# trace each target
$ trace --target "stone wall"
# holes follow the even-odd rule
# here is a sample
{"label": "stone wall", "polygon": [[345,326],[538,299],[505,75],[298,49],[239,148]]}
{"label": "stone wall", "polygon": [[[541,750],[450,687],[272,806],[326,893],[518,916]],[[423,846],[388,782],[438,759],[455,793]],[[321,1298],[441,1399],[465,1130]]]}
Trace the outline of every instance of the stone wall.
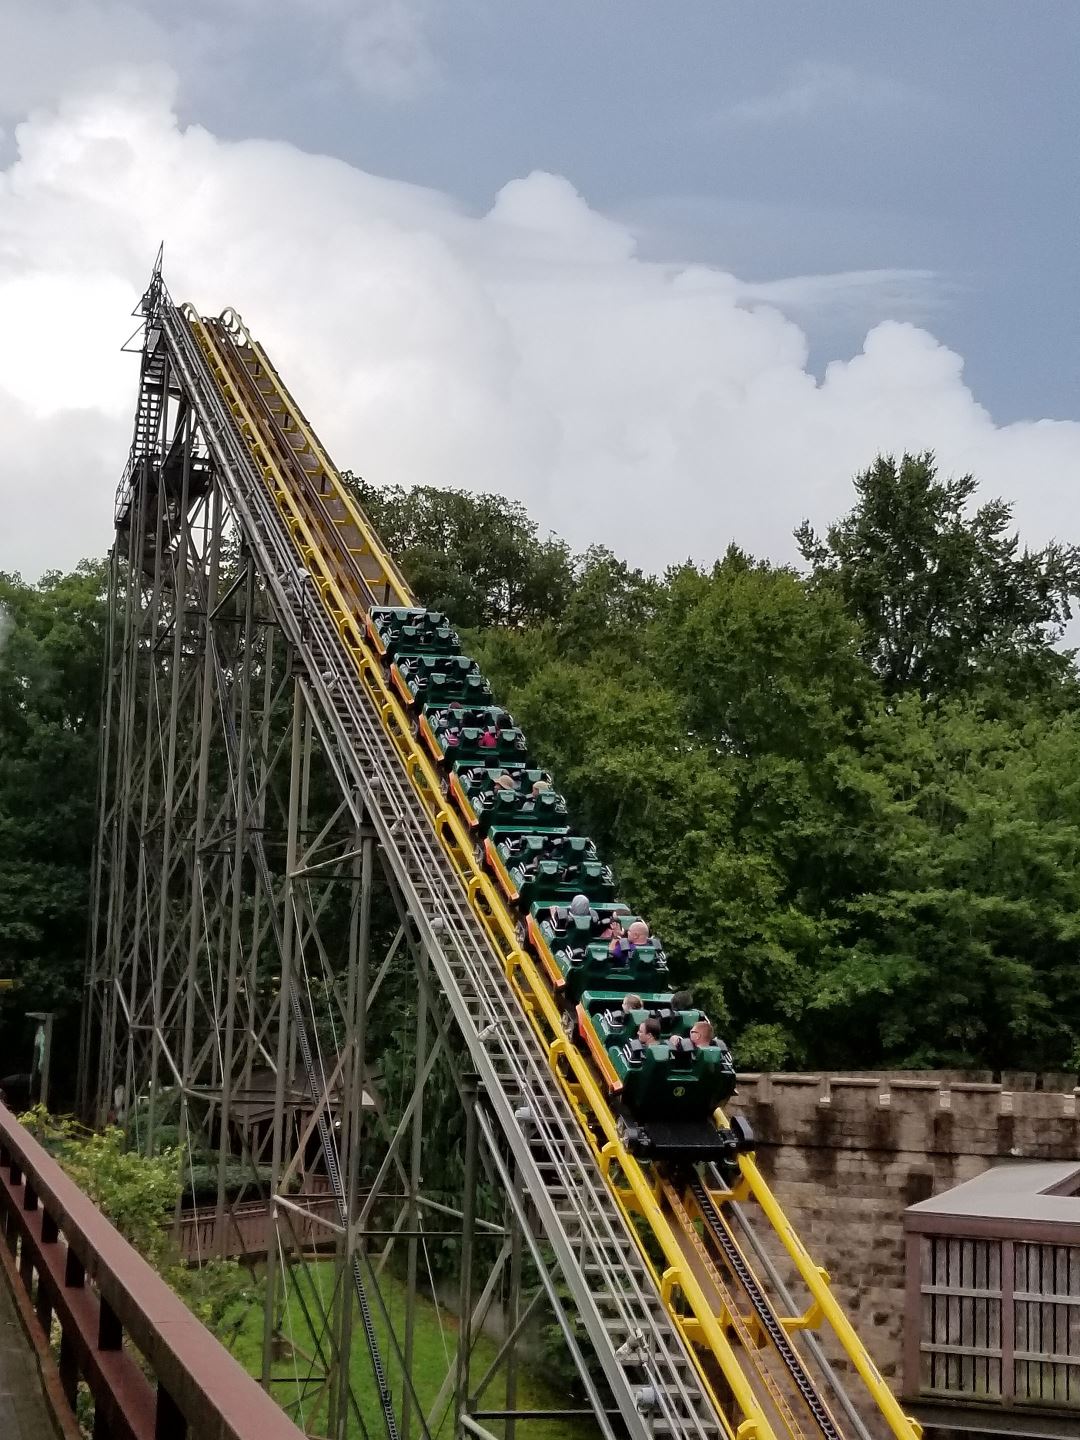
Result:
{"label": "stone wall", "polygon": [[904,1288],[903,1212],[907,1206],[977,1176],[996,1162],[1012,1159],[1068,1160],[1080,1157],[1080,1094],[1074,1076],[1003,1075],[1001,1083],[959,1077],[959,1073],[870,1075],[862,1074],[742,1074],[732,1110],[744,1114],[755,1130],[758,1163],[814,1259],[829,1271],[837,1295],[893,1389],[900,1389]]}

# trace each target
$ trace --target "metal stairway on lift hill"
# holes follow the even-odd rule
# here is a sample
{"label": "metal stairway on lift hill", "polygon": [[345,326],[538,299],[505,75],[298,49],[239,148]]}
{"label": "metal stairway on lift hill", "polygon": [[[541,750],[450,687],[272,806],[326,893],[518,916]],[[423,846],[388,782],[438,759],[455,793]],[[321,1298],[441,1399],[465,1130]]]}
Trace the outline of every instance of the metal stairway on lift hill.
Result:
{"label": "metal stairway on lift hill", "polygon": [[[358,626],[358,614],[372,604],[415,604],[397,569],[345,492],[311,429],[260,350],[233,315],[209,323],[174,307],[161,287],[146,324],[160,328],[170,367],[202,428],[220,479],[316,702],[321,738],[345,798],[373,821],[435,974],[451,1006],[492,1112],[530,1197],[532,1208],[586,1327],[629,1435],[758,1436],[803,1433],[776,1390],[777,1376],[795,1380],[794,1398],[807,1405],[812,1432],[829,1437],[841,1433],[784,1351],[782,1327],[768,1303],[745,1291],[764,1335],[780,1330],[780,1370],[758,1376],[727,1335],[744,1338],[730,1314],[725,1325],[694,1274],[700,1241],[678,1206],[661,1207],[660,1192],[618,1145],[603,1098],[561,1036],[557,1012],[518,943],[513,925],[443,804],[436,777],[416,750]],[[867,1382],[891,1434],[912,1437],[919,1432],[902,1414],[862,1349],[845,1343],[855,1367]],[[642,1248],[633,1215],[643,1215],[665,1257],[659,1266]],[[759,1200],[764,1184],[749,1160],[743,1172]],[[600,1144],[585,1119],[601,1122]],[[853,1434],[867,1433],[848,1411]]]}

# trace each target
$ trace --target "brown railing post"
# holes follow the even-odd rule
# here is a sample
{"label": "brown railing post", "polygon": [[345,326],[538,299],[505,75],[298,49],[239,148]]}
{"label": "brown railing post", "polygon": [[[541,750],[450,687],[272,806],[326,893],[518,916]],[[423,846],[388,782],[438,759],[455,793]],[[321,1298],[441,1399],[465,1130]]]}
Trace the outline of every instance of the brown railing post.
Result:
{"label": "brown railing post", "polygon": [[61,1336],[60,1352],[58,1369],[62,1391],[69,1406],[74,1413],[76,1408],[79,1376],[78,1354],[74,1340],[69,1330],[65,1329]]}
{"label": "brown railing post", "polygon": [[43,1333],[47,1339],[50,1335],[53,1310],[52,1302],[44,1276],[39,1273],[36,1299],[35,1304],[35,1312]]}
{"label": "brown railing post", "polygon": [[20,1246],[19,1263],[19,1274],[25,1290],[28,1296],[32,1295],[34,1264],[32,1247],[23,1239]]}
{"label": "brown railing post", "polygon": [[79,1288],[83,1286],[85,1281],[85,1270],[77,1254],[69,1247],[66,1254],[64,1283],[67,1288]]}
{"label": "brown railing post", "polygon": [[188,1427],[186,1419],[167,1391],[159,1384],[157,1390],[157,1400],[155,1422],[154,1440],[187,1440]]}
{"label": "brown railing post", "polygon": [[121,1323],[110,1305],[103,1298],[100,1303],[97,1348],[103,1351],[122,1350],[123,1332]]}

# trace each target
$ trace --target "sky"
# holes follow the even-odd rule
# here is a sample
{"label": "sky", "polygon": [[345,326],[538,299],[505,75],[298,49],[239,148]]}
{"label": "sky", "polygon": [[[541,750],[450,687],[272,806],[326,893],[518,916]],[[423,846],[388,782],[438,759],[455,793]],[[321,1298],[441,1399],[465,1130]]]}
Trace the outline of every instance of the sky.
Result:
{"label": "sky", "polygon": [[974,472],[986,494],[1011,500],[1023,539],[1080,541],[1080,424],[1077,256],[1080,9],[1061,0],[837,0],[739,5],[710,0],[277,0],[0,0],[0,568],[33,577],[108,549],[114,492],[130,441],[138,361],[120,351],[161,241],[169,290],[211,314],[233,304],[268,350],[337,461],[376,482],[455,485],[510,494],[578,548],[599,540],[645,568],[717,557],[731,540],[781,562],[795,558],[791,530],[805,516],[822,528],[851,506],[851,477],[882,451],[934,449],[944,472]]}

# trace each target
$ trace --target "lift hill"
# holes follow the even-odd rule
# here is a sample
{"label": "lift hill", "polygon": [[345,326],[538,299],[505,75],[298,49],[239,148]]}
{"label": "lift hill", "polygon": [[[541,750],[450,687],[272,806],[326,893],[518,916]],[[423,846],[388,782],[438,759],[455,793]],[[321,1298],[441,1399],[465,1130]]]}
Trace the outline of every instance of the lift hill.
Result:
{"label": "lift hill", "polygon": [[[482,1138],[541,1270],[553,1258],[602,1373],[602,1386],[564,1325],[598,1424],[605,1435],[876,1440],[918,1436],[834,1297],[826,1275],[804,1248],[748,1152],[729,1184],[712,1166],[666,1170],[634,1158],[585,1055],[569,1042],[551,988],[522,942],[517,918],[481,863],[471,837],[387,672],[365,619],[374,607],[419,607],[416,598],[264,351],[232,310],[210,319],[172,302],[157,270],[144,301],[141,383],[132,450],[117,499],[114,579],[127,566],[126,644],[138,650],[140,605],[155,619],[192,583],[188,517],[208,499],[228,510],[292,657],[315,733],[358,828],[366,826],[396,887],[416,947],[451,1015],[475,1077],[462,1080],[468,1128],[466,1171]],[[140,985],[110,908],[110,935],[92,959],[83,1048],[83,1099],[100,1106],[116,1081],[147,1074],[151,1116],[162,1073],[193,1095],[196,1060],[190,1033],[176,1052],[163,973],[150,974],[142,1023],[134,999]],[[316,1009],[307,969],[290,966],[291,947],[275,936],[283,951],[278,1077],[294,1043],[307,1076],[317,1134],[345,1236],[354,1234],[356,1196],[331,1118],[329,1070],[310,1027]],[[380,1353],[372,1270],[357,1247],[349,1268],[389,1440],[397,1440],[400,1420]],[[243,773],[246,707],[222,726],[231,768]],[[455,1395],[458,1433],[489,1435],[460,1392]],[[277,1214],[290,1207],[277,1140],[271,1196]],[[248,837],[267,895],[274,890],[262,839]],[[470,1313],[469,1249],[463,1240],[463,1313]],[[199,937],[193,921],[188,974],[194,987]],[[173,625],[174,664],[182,659],[181,623]],[[777,1265],[807,1298],[797,1306]],[[161,900],[161,953],[165,951],[166,901]],[[172,796],[165,789],[166,848]],[[126,1028],[128,1061],[118,1063]]]}

